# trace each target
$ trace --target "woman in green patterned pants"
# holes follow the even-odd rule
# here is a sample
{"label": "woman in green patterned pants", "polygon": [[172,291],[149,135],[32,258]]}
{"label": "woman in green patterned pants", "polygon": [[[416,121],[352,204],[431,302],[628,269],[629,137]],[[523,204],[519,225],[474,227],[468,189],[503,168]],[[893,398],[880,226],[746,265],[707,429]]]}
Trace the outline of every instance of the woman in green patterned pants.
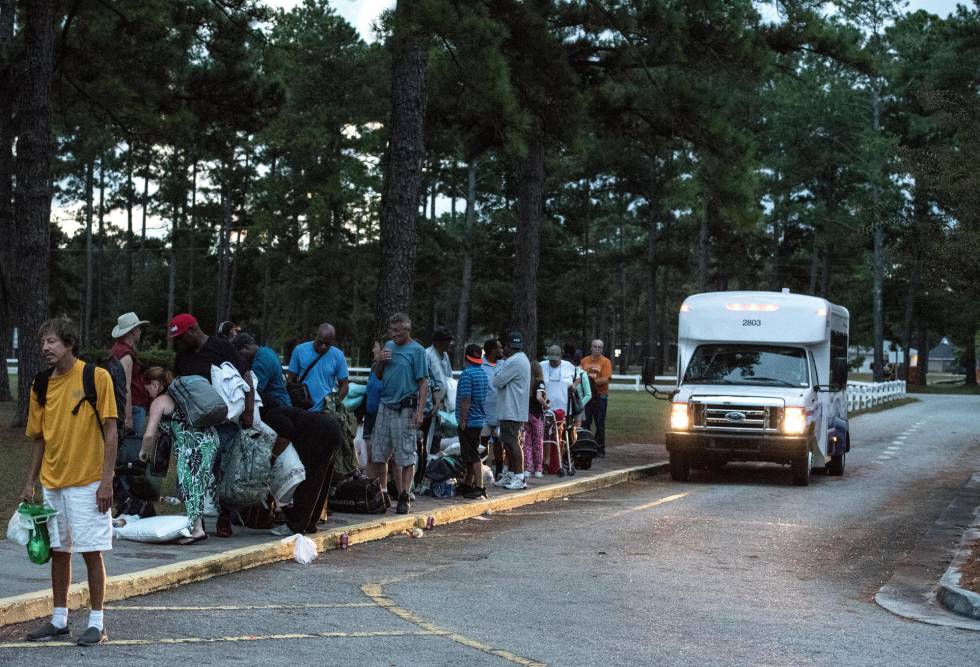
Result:
{"label": "woman in green patterned pants", "polygon": [[214,428],[196,429],[190,427],[180,409],[165,390],[172,379],[172,373],[160,367],[150,367],[144,374],[148,393],[152,401],[149,412],[140,455],[142,461],[147,461],[161,430],[167,433],[172,439],[177,456],[176,466],[179,492],[184,500],[186,513],[192,525],[191,536],[180,541],[181,544],[191,544],[208,539],[202,523],[205,498],[215,496],[215,480],[213,464],[218,448],[218,434]]}

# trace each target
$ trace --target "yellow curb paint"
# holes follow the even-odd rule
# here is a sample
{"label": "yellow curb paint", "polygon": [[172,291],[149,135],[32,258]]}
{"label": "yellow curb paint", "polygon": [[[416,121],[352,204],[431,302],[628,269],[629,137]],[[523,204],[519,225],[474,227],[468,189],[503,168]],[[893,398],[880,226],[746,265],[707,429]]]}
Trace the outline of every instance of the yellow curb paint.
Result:
{"label": "yellow curb paint", "polygon": [[[495,512],[503,512],[522,506],[592,491],[639,479],[667,469],[666,462],[638,466],[587,476],[477,501],[467,501],[419,514],[396,515],[335,528],[310,535],[320,552],[338,549],[340,534],[348,532],[350,545],[382,539],[413,527],[418,516],[435,516],[436,526],[453,523],[482,515],[489,509]],[[279,540],[271,542],[232,549],[216,554],[107,578],[105,601],[109,602],[135,597],[219,576],[292,559],[294,547]],[[0,627],[44,617],[50,614],[52,607],[50,589],[0,599]],[[86,606],[89,598],[87,583],[70,586],[67,606],[73,610]]]}
{"label": "yellow curb paint", "polygon": [[443,636],[459,644],[487,654],[496,656],[515,664],[521,665],[525,667],[546,667],[546,663],[535,661],[515,654],[509,651],[492,647],[479,641],[440,627],[423,619],[413,612],[398,606],[388,597],[384,595],[383,589],[380,584],[363,584],[361,589],[372,601],[402,619],[436,636]]}
{"label": "yellow curb paint", "polygon": [[626,514],[653,508],[664,504],[678,500],[687,496],[690,492],[681,493],[669,496],[647,503],[637,506],[625,509],[612,514],[607,518],[614,518]]}
{"label": "yellow curb paint", "polygon": [[[252,635],[217,637],[195,637],[152,639],[110,639],[106,646],[137,646],[179,644],[270,641],[278,640],[351,638],[403,637],[412,636],[429,636],[436,634],[425,630],[409,631],[394,630],[388,631],[376,631],[329,632],[317,633],[296,633],[265,635]],[[76,647],[76,642],[18,642],[14,643],[0,644],[0,650],[9,649],[37,649],[63,647]]]}

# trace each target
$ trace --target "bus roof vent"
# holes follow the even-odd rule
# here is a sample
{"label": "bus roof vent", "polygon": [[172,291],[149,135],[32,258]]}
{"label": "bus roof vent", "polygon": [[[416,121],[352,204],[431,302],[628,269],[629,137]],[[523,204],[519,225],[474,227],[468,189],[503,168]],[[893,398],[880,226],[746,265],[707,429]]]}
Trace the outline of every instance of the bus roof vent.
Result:
{"label": "bus roof vent", "polygon": [[784,294],[788,294],[790,293],[790,289],[786,287],[783,287],[781,291]]}

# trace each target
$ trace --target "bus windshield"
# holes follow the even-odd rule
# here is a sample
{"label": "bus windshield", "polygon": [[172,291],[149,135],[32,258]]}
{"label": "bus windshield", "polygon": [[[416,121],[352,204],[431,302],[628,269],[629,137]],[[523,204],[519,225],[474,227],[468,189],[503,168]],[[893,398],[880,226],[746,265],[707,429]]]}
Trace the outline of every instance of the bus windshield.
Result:
{"label": "bus windshield", "polygon": [[695,351],[684,375],[683,383],[702,384],[722,384],[787,387],[806,387],[810,384],[805,352],[802,348],[762,345],[730,344],[700,345]]}

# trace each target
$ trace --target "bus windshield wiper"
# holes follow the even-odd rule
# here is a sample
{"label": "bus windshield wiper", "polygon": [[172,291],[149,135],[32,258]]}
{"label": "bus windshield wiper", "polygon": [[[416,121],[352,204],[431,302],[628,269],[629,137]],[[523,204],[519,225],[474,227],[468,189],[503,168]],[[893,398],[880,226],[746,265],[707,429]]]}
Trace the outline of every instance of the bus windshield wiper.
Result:
{"label": "bus windshield wiper", "polygon": [[797,388],[799,385],[783,380],[774,378],[766,377],[751,376],[742,378],[743,381],[749,381],[762,382],[774,384],[781,386]]}
{"label": "bus windshield wiper", "polygon": [[694,377],[696,378],[687,378],[683,381],[686,383],[713,384],[733,384],[733,382],[724,378]]}

